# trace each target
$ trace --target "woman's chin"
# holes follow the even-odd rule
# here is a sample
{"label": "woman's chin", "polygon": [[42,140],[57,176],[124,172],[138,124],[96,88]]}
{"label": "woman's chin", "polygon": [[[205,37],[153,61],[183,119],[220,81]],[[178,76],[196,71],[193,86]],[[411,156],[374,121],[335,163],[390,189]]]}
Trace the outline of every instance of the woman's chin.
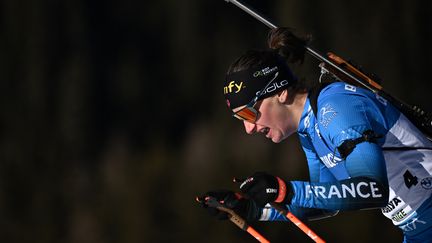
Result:
{"label": "woman's chin", "polygon": [[274,136],[276,137],[272,137],[271,139],[273,143],[280,143],[283,139],[279,136]]}
{"label": "woman's chin", "polygon": [[289,135],[283,134],[276,134],[272,136],[271,139],[273,143],[279,143],[286,139]]}

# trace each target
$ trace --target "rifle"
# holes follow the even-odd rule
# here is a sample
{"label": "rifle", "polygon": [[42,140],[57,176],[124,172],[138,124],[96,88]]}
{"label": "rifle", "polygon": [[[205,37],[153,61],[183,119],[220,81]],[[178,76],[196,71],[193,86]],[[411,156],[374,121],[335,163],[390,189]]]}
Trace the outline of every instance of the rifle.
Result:
{"label": "rifle", "polygon": [[[398,99],[386,92],[380,84],[378,80],[351,63],[333,53],[328,52],[326,56],[323,55],[309,46],[305,46],[306,53],[317,59],[320,63],[319,65],[322,74],[330,74],[335,78],[353,85],[363,87],[369,90],[388,101],[407,117],[420,131],[422,131],[427,138],[432,141],[432,113],[428,112],[416,105],[410,105]],[[272,29],[276,29],[278,27],[249,7],[242,3],[236,0],[225,0],[226,2],[230,2],[254,17],[267,26]]]}

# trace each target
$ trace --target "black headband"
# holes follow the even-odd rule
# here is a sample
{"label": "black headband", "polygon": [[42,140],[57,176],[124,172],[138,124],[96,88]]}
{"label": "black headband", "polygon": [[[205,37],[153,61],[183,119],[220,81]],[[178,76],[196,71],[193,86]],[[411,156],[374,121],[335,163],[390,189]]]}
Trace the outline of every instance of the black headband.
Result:
{"label": "black headband", "polygon": [[[260,96],[259,100],[269,97],[293,85],[297,80],[285,62],[279,60],[277,61],[269,62],[241,71],[232,73],[226,76],[226,82],[224,88],[224,95],[228,105],[232,109],[249,103],[259,92],[263,90],[263,94]],[[268,84],[269,84],[265,90],[262,89]],[[273,79],[274,79],[270,85],[269,82]]]}

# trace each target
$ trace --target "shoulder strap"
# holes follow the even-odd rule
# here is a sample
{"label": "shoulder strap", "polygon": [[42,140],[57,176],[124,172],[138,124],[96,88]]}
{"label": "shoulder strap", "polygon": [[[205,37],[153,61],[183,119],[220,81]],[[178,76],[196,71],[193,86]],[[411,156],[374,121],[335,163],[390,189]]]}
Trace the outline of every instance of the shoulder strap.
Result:
{"label": "shoulder strap", "polygon": [[347,159],[345,158],[353,151],[357,144],[364,142],[367,142],[376,143],[378,139],[384,137],[381,135],[377,135],[374,131],[370,130],[367,130],[363,132],[362,137],[360,137],[356,139],[350,139],[346,140],[337,148],[339,152],[343,159]]}
{"label": "shoulder strap", "polygon": [[[342,159],[346,159],[347,156],[353,151],[357,144],[361,143],[366,141],[376,143],[378,138],[382,138],[382,135],[377,135],[371,130],[367,130],[363,132],[362,137],[355,139],[351,139],[347,140],[340,145],[337,150]],[[327,82],[325,83],[321,83],[310,90],[309,95],[309,101],[312,109],[314,113],[315,117],[317,117],[318,107],[318,97],[323,89],[333,82]],[[326,144],[325,139],[321,138],[325,144]],[[334,153],[335,156],[336,149]]]}
{"label": "shoulder strap", "polygon": [[323,89],[327,86],[333,82],[327,82],[325,83],[321,83],[318,85],[317,85],[309,91],[309,96],[308,94],[310,104],[312,109],[315,116],[316,118],[318,107],[317,108],[318,97],[319,95],[322,90]]}

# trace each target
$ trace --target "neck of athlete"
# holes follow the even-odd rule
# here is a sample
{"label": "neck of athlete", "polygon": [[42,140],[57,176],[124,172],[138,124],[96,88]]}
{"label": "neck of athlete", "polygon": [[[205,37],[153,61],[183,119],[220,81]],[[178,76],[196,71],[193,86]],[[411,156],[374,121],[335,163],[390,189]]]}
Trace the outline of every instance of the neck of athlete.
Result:
{"label": "neck of athlete", "polygon": [[304,110],[304,108],[308,95],[308,93],[306,92],[300,92],[302,93],[297,93],[293,98],[291,103],[287,105],[287,108],[291,110],[291,119],[294,124],[295,124],[295,128],[298,129],[298,128],[302,114]]}

